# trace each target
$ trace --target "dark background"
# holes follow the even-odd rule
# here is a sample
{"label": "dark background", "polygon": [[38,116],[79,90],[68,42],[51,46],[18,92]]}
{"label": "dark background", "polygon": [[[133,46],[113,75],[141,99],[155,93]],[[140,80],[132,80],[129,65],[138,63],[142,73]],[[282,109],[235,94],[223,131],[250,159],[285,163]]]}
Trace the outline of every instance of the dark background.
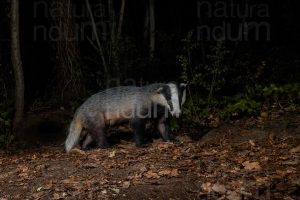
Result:
{"label": "dark background", "polygon": [[[209,94],[210,80],[214,73],[210,68],[217,58],[207,58],[216,52],[217,40],[204,38],[199,41],[197,27],[203,25],[213,28],[225,23],[230,24],[230,32],[233,37],[237,35],[240,23],[251,22],[257,23],[264,22],[269,24],[270,30],[263,28],[259,31],[259,39],[255,39],[255,31],[249,30],[249,39],[234,41],[225,36],[218,34],[223,39],[222,48],[229,52],[221,57],[221,65],[226,66],[226,70],[220,72],[216,78],[220,81],[214,95],[232,95],[245,91],[246,88],[274,84],[282,85],[289,83],[298,83],[300,75],[300,23],[299,2],[290,0],[286,1],[256,1],[252,0],[234,1],[193,1],[167,0],[155,2],[155,25],[156,45],[153,59],[149,57],[149,39],[144,37],[144,26],[145,14],[148,7],[148,1],[132,0],[126,1],[121,37],[116,46],[118,53],[118,67],[114,66],[112,60],[108,65],[112,75],[108,78],[104,72],[102,62],[99,55],[86,38],[94,36],[90,27],[86,29],[82,39],[71,42],[75,47],[76,54],[71,62],[79,72],[78,81],[65,88],[68,81],[68,73],[62,74],[61,69],[64,69],[64,64],[60,61],[65,58],[65,51],[57,48],[63,44],[67,50],[71,48],[64,40],[53,40],[48,36],[44,39],[40,32],[34,40],[34,33],[35,27],[44,26],[48,35],[52,27],[56,26],[58,17],[49,14],[53,8],[52,1],[22,0],[20,4],[20,27],[21,53],[25,78],[25,92],[26,110],[30,110],[37,101],[39,105],[49,104],[53,107],[68,106],[71,102],[84,99],[89,95],[112,85],[107,81],[115,78],[119,79],[121,85],[128,84],[127,79],[134,80],[137,85],[150,82],[189,81],[182,78],[183,68],[178,56],[187,56],[190,51],[189,68],[196,69],[195,74],[189,74],[190,83],[190,89],[206,98]],[[1,103],[5,105],[12,105],[14,82],[10,57],[10,1],[2,0],[0,4],[0,69]],[[86,8],[85,1],[73,0],[71,4],[77,15],[64,13],[62,18],[68,16],[74,20],[72,24],[81,27],[85,23],[90,23],[90,19]],[[107,1],[89,0],[93,11],[99,12],[98,3],[102,2],[104,7],[104,19],[95,16],[95,22],[102,21],[109,23]],[[104,49],[107,60],[110,44],[110,33],[108,30],[106,37],[100,37]],[[221,5],[226,5],[225,12],[229,16],[222,16],[213,14]],[[120,6],[120,1],[113,1],[115,15],[118,22]],[[238,8],[243,13],[247,8],[250,13],[243,17],[234,15]],[[197,3],[205,2],[211,6],[211,12],[207,6],[201,6],[199,19]],[[266,15],[262,16],[258,14],[262,5],[267,8]],[[192,30],[193,34],[188,45],[183,40]],[[201,73],[205,78],[192,80],[191,76]],[[42,1],[47,6],[34,7]],[[194,43],[197,47],[188,50]],[[98,29],[100,36],[105,32]],[[268,30],[270,37],[269,41],[267,38]],[[205,67],[198,70],[197,66]],[[66,1],[57,1],[62,4]],[[116,67],[120,71],[114,71]]]}

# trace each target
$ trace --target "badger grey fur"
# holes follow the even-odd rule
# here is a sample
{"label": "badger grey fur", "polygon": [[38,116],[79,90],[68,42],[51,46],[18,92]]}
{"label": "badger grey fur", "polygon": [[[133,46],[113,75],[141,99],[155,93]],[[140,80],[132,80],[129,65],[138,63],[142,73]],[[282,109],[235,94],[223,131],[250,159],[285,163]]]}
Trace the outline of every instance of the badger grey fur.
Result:
{"label": "badger grey fur", "polygon": [[185,84],[178,85],[174,83],[163,84],[161,83],[157,83],[142,87],[128,86],[122,86],[108,89],[104,91],[95,94],[90,97],[78,108],[70,125],[68,137],[65,142],[65,149],[67,153],[76,145],[77,145],[82,134],[86,132],[81,130],[86,129],[88,133],[82,145],[82,148],[86,148],[92,140],[96,141],[97,146],[101,148],[105,148],[109,146],[104,132],[105,128],[110,126],[119,124],[123,122],[130,122],[133,128],[135,141],[137,146],[141,146],[143,141],[143,134],[145,127],[145,120],[149,118],[155,119],[156,127],[164,140],[170,140],[168,125],[165,120],[168,116],[168,112],[170,112],[172,116],[179,117],[181,111],[181,107],[185,100]]}

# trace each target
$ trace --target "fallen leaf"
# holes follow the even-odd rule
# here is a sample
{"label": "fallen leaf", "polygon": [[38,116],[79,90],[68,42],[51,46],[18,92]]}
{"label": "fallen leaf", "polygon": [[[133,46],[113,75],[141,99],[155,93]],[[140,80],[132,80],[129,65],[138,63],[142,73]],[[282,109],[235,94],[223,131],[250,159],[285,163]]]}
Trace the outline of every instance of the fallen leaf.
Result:
{"label": "fallen leaf", "polygon": [[63,180],[61,181],[65,184],[74,183],[74,177],[73,177],[66,179]]}
{"label": "fallen leaf", "polygon": [[244,163],[243,161],[243,165],[246,170],[261,170],[261,168],[259,164],[259,162],[253,162],[245,161]]}
{"label": "fallen leaf", "polygon": [[226,189],[224,185],[219,184],[215,184],[212,186],[212,190],[216,192],[221,194],[225,194],[226,193]]}
{"label": "fallen leaf", "polygon": [[153,172],[150,170],[151,171],[146,171],[148,172],[144,173],[144,176],[148,178],[152,178],[157,179],[161,177],[157,174],[158,173]]}
{"label": "fallen leaf", "polygon": [[254,147],[255,145],[254,141],[253,140],[249,140],[249,143],[252,144],[250,145]]}
{"label": "fallen leaf", "polygon": [[101,193],[103,194],[107,194],[107,190],[102,190]]}
{"label": "fallen leaf", "polygon": [[220,118],[217,116],[211,115],[207,118],[211,121],[209,121],[209,126],[213,128],[218,128],[220,125]]}
{"label": "fallen leaf", "polygon": [[170,175],[171,171],[169,169],[165,169],[161,171],[160,170],[158,174],[161,176],[165,176]]}
{"label": "fallen leaf", "polygon": [[127,181],[123,182],[123,183],[122,187],[126,189],[130,187],[130,181]]}
{"label": "fallen leaf", "polygon": [[84,164],[83,167],[88,168],[97,168],[100,166],[96,163],[86,163],[88,164]]}
{"label": "fallen leaf", "polygon": [[254,175],[253,177],[255,178],[256,182],[262,183],[266,183],[269,179],[268,177],[263,177]]}
{"label": "fallen leaf", "polygon": [[140,170],[142,173],[147,171],[147,168],[144,166],[143,165],[140,169]]}
{"label": "fallen leaf", "polygon": [[208,192],[209,194],[211,192],[212,188],[212,184],[209,182],[205,183],[204,182],[201,186],[201,187],[203,190]]}
{"label": "fallen leaf", "polygon": [[129,154],[129,151],[125,149],[120,149],[120,152],[125,154]]}
{"label": "fallen leaf", "polygon": [[54,193],[53,195],[53,199],[56,199],[54,200],[59,199],[61,198],[59,194],[58,193]]}
{"label": "fallen leaf", "polygon": [[179,175],[178,169],[172,169],[171,174],[170,173],[171,177],[175,177]]}
{"label": "fallen leaf", "polygon": [[300,186],[300,178],[297,179],[292,181],[292,183],[298,186],[299,188]]}
{"label": "fallen leaf", "polygon": [[268,113],[266,112],[261,112],[260,115],[262,118],[268,118]]}
{"label": "fallen leaf", "polygon": [[228,196],[225,197],[229,200],[241,200],[241,198],[242,200],[241,195],[240,196],[237,192],[233,191],[234,192],[230,192]]}
{"label": "fallen leaf", "polygon": [[37,157],[34,153],[31,158],[32,160],[36,160],[37,158]]}
{"label": "fallen leaf", "polygon": [[248,192],[247,193],[243,187],[241,188],[240,189],[240,194],[242,194],[242,195],[250,197],[252,194]]}
{"label": "fallen leaf", "polygon": [[175,177],[179,175],[178,170],[179,169],[165,169],[160,171],[159,170],[158,175],[163,176]]}
{"label": "fallen leaf", "polygon": [[120,194],[120,189],[116,188],[111,188],[112,191],[118,194],[119,192]]}
{"label": "fallen leaf", "polygon": [[283,165],[298,165],[299,161],[300,160],[296,159],[294,160],[287,160],[282,162]]}
{"label": "fallen leaf", "polygon": [[276,137],[274,133],[272,133],[268,135],[269,142],[273,143],[275,141]]}
{"label": "fallen leaf", "polygon": [[289,158],[286,156],[282,156],[278,158],[282,160],[287,160]]}
{"label": "fallen leaf", "polygon": [[109,152],[109,156],[108,157],[110,158],[115,157],[116,153],[116,151],[114,150]]}
{"label": "fallen leaf", "polygon": [[213,155],[219,152],[213,149],[209,151],[204,150],[203,155],[207,155],[208,156]]}
{"label": "fallen leaf", "polygon": [[[40,199],[43,194],[42,192],[38,192],[31,195],[35,198],[33,199]],[[5,199],[1,199],[0,197],[0,200],[4,200]]]}
{"label": "fallen leaf", "polygon": [[167,142],[162,142],[164,143],[157,143],[157,148],[161,150],[169,148],[172,144]]}
{"label": "fallen leaf", "polygon": [[82,155],[86,154],[84,151],[76,148],[72,149],[71,149],[68,154],[73,155]]}
{"label": "fallen leaf", "polygon": [[300,152],[300,145],[296,147],[291,149],[289,152],[293,154],[296,153]]}

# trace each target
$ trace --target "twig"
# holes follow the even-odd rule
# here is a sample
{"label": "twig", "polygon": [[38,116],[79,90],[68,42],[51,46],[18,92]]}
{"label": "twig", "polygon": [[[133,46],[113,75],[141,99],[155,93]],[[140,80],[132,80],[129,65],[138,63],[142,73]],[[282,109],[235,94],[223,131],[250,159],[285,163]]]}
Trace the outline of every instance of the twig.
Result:
{"label": "twig", "polygon": [[86,0],[87,9],[89,13],[91,19],[93,32],[94,32],[95,37],[98,48],[102,61],[105,72],[108,77],[109,75],[108,70],[104,55],[103,49],[99,39],[97,31],[96,26],[94,19],[94,17],[92,13],[90,5],[89,0]]}

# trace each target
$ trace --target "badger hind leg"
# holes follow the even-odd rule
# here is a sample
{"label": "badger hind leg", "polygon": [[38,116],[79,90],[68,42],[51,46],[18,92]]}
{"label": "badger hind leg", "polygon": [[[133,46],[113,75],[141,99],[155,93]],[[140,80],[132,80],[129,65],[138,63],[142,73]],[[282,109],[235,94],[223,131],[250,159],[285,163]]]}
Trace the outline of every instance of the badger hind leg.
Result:
{"label": "badger hind leg", "polygon": [[94,141],[95,139],[97,147],[102,148],[109,148],[110,146],[110,145],[107,140],[105,133],[102,127],[97,127],[93,129]]}
{"label": "badger hind leg", "polygon": [[86,136],[83,140],[81,144],[81,149],[86,150],[90,149],[92,147],[95,145],[100,148],[108,148],[110,147],[109,143],[108,143],[106,138],[102,129],[97,129],[99,130],[94,129],[92,132],[91,130],[89,134],[88,132]]}
{"label": "badger hind leg", "polygon": [[90,147],[88,147],[94,140],[94,139],[90,133],[88,133],[84,139],[82,143],[81,148],[84,150],[86,150]]}
{"label": "badger hind leg", "polygon": [[101,115],[100,115],[95,118],[96,119],[90,120],[89,127],[88,129],[90,133],[86,139],[88,144],[89,140],[94,141],[95,141],[97,147],[100,148],[109,148],[110,146],[107,140],[104,130],[105,126],[104,117]]}
{"label": "badger hind leg", "polygon": [[134,140],[135,142],[137,147],[145,147],[146,145],[144,138],[146,137],[144,137],[145,131],[145,120],[146,119],[136,118],[132,120],[131,125],[133,129],[134,135]]}

